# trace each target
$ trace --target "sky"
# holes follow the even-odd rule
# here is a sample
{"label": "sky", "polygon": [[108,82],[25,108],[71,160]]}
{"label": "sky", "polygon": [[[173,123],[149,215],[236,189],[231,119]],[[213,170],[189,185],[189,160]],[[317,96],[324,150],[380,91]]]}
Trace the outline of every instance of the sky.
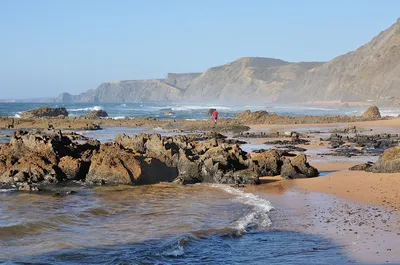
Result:
{"label": "sky", "polygon": [[277,58],[289,61],[326,61],[355,49],[369,41],[380,32],[395,23],[400,14],[400,1],[394,0],[371,1],[367,0],[301,0],[240,0],[112,0],[0,0],[0,98],[21,98],[54,97],[63,92],[75,94],[98,87],[101,82],[138,79],[163,78],[169,73],[201,72],[210,67],[224,64],[242,57],[252,56]]}

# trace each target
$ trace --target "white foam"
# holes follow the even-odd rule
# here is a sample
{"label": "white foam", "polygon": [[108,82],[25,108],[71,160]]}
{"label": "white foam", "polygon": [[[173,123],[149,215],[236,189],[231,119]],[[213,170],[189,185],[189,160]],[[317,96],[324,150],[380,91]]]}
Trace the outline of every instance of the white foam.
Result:
{"label": "white foam", "polygon": [[169,256],[178,257],[184,255],[185,251],[184,252],[184,247],[178,243],[173,249],[165,251],[161,254],[164,256]]}
{"label": "white foam", "polygon": [[385,116],[398,117],[400,114],[400,109],[380,109],[381,116]]}
{"label": "white foam", "polygon": [[269,218],[268,213],[274,208],[270,202],[258,196],[251,193],[247,193],[243,191],[229,186],[218,184],[213,184],[212,186],[223,190],[228,193],[235,195],[235,200],[246,205],[252,206],[252,211],[246,215],[240,218],[234,223],[232,224],[232,228],[236,230],[239,235],[245,232],[249,226],[254,225],[261,227],[267,227],[271,225],[271,221]]}
{"label": "white foam", "polygon": [[207,106],[189,105],[184,105],[180,106],[167,106],[162,108],[158,107],[154,107],[152,108],[163,109],[170,109],[174,111],[178,111],[193,110],[198,110],[214,108],[218,110],[228,110],[232,109],[230,107],[222,106]]}
{"label": "white foam", "polygon": [[117,117],[112,117],[112,119],[117,120],[122,119],[126,119],[126,116],[115,116]]}
{"label": "white foam", "polygon": [[97,110],[95,111],[101,110],[104,108],[101,106],[95,106],[93,107],[80,108],[74,109],[68,109],[68,111],[75,112],[86,111],[90,111]]}

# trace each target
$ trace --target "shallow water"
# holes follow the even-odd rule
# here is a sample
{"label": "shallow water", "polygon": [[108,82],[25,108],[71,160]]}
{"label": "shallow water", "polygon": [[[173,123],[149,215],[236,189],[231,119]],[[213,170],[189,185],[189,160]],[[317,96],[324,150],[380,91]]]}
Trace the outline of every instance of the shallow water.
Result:
{"label": "shallow water", "polygon": [[350,260],[345,255],[342,247],[323,237],[309,234],[274,229],[275,225],[270,220],[270,216],[274,214],[273,205],[265,198],[228,186],[203,184],[190,186],[180,186],[169,184],[144,186],[121,186],[88,188],[82,187],[65,187],[64,189],[73,189],[78,193],[65,196],[56,196],[51,193],[44,194],[24,193],[9,191],[0,193],[0,260],[10,264],[18,263],[29,264],[169,264],[309,264],[311,260],[314,264],[344,264]]}

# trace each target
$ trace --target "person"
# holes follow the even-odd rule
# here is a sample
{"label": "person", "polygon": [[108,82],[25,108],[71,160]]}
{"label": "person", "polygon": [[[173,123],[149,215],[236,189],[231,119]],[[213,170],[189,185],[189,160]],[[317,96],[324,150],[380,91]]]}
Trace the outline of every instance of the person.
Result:
{"label": "person", "polygon": [[215,125],[217,122],[219,113],[218,113],[216,109],[212,112],[212,117],[214,120]]}

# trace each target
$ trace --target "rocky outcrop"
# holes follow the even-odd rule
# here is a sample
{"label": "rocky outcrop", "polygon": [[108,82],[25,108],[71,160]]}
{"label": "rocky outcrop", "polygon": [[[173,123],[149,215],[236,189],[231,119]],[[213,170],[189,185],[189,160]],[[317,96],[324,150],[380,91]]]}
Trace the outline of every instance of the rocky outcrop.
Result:
{"label": "rocky outcrop", "polygon": [[134,184],[141,175],[142,171],[140,163],[132,154],[122,149],[117,145],[109,143],[101,146],[100,150],[93,155],[88,173],[86,176],[86,181],[90,183],[120,184]]}
{"label": "rocky outcrop", "polygon": [[362,115],[362,117],[374,119],[378,119],[381,118],[381,115],[378,107],[376,106],[372,106],[368,108]]}
{"label": "rocky outcrop", "polygon": [[102,110],[94,110],[90,112],[84,116],[87,119],[95,119],[104,118],[108,117],[108,113],[106,111]]}
{"label": "rocky outcrop", "polygon": [[[79,181],[91,184],[123,184],[127,185],[150,184],[162,182],[173,182],[181,184],[192,184],[200,182],[235,184],[258,184],[260,176],[273,176],[281,174],[287,178],[313,177],[318,175],[318,171],[308,164],[304,155],[299,155],[287,162],[287,153],[277,150],[270,150],[253,154],[249,154],[241,150],[239,145],[224,143],[226,137],[216,133],[212,134],[163,136],[156,134],[141,134],[134,136],[121,135],[117,136],[114,142],[101,144],[97,141],[90,140],[81,145],[73,142],[59,131],[51,130],[36,132],[27,132],[19,131],[15,132],[9,144],[0,145],[0,183],[26,190],[33,190],[39,185],[69,181]],[[285,163],[289,163],[293,168],[293,172],[285,171]]]}
{"label": "rocky outcrop", "polygon": [[281,176],[288,179],[305,178],[317,177],[319,174],[318,170],[308,164],[306,157],[304,154],[300,154],[291,159],[285,159],[282,166],[281,172]]}
{"label": "rocky outcrop", "polygon": [[41,107],[36,109],[35,109],[21,113],[20,117],[25,119],[34,118],[42,118],[47,117],[45,118],[52,117],[67,117],[68,115],[68,110],[67,112],[66,108],[55,108],[45,107]]}
{"label": "rocky outcrop", "polygon": [[396,146],[388,149],[384,151],[384,152],[379,158],[377,162],[370,167],[366,169],[367,171],[379,173],[391,173],[400,172],[400,146]]}
{"label": "rocky outcrop", "polygon": [[85,170],[94,150],[98,149],[99,145],[98,141],[89,141],[83,145],[75,144],[67,137],[63,136],[60,131],[50,130],[34,132],[16,131],[13,135],[9,144],[1,145],[0,154],[0,183],[7,185],[13,185],[17,187],[32,187],[32,185],[40,184],[55,183],[66,180],[84,180],[86,174]]}

